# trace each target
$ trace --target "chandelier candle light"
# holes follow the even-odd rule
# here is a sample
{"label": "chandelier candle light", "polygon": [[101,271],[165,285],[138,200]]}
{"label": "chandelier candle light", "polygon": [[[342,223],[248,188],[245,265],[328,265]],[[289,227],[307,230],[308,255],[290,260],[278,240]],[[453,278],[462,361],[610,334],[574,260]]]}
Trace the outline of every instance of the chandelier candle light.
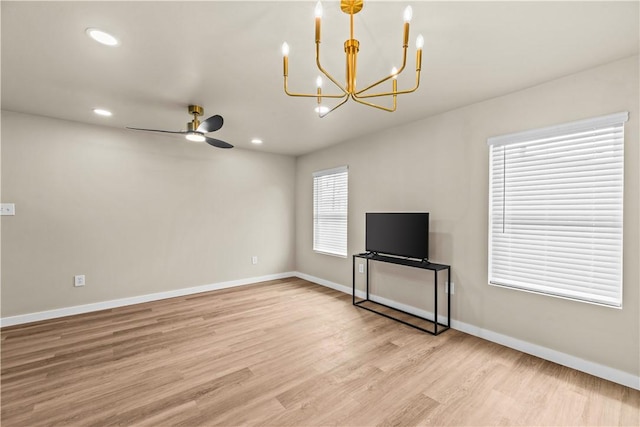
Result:
{"label": "chandelier candle light", "polygon": [[[315,8],[315,55],[317,68],[341,90],[342,94],[323,94],[322,89],[323,84],[322,77],[318,76],[316,80],[316,94],[294,93],[288,90],[288,65],[289,45],[285,42],[282,46],[284,78],[284,90],[287,95],[298,97],[312,97],[317,99],[318,106],[315,108],[321,118],[325,116],[347,102],[350,98],[359,103],[380,109],[385,111],[392,112],[396,110],[396,96],[414,92],[419,87],[422,56],[422,49],[425,42],[421,34],[416,38],[416,83],[413,89],[397,91],[397,76],[405,69],[408,45],[410,21],[412,17],[412,6],[407,6],[404,13],[403,56],[402,65],[399,70],[394,67],[389,75],[359,91],[356,87],[356,66],[360,42],[354,38],[354,15],[363,9],[363,0],[340,0],[340,7],[343,12],[350,15],[350,39],[345,41],[344,46],[346,57],[346,85],[342,85],[323,68],[320,62],[321,25],[322,15],[322,6],[319,0]],[[392,107],[382,106],[363,100],[375,97],[392,97]],[[368,91],[391,79],[391,91],[374,93]],[[337,105],[330,109],[321,103],[324,98],[330,98],[343,99]]]}

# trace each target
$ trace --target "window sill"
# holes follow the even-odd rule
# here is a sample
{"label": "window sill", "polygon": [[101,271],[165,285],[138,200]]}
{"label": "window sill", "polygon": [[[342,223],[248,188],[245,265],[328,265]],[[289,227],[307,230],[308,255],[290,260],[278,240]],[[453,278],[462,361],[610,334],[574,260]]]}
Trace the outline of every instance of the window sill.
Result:
{"label": "window sill", "polygon": [[346,259],[348,255],[344,254],[333,253],[329,252],[321,251],[314,249],[313,251],[318,254],[326,255],[335,257],[342,258]]}

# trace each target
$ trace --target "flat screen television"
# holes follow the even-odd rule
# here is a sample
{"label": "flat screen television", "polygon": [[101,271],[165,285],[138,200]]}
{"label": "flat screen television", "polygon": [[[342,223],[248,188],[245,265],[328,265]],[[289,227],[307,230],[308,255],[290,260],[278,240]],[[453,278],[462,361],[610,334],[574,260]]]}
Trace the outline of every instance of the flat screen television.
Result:
{"label": "flat screen television", "polygon": [[383,254],[428,260],[429,212],[408,212],[406,213],[366,213],[366,251]]}

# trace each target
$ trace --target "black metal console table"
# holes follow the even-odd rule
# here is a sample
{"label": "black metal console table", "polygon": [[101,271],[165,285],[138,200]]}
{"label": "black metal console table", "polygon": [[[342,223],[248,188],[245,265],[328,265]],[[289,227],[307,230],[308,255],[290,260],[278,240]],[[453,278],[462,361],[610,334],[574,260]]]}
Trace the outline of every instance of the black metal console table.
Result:
{"label": "black metal console table", "polygon": [[[449,329],[451,324],[450,313],[450,297],[451,293],[447,292],[447,324],[440,323],[438,320],[438,272],[445,270],[447,271],[447,287],[450,283],[451,274],[449,265],[439,264],[416,260],[386,256],[374,253],[362,253],[353,255],[352,274],[353,305],[357,306],[383,316],[431,334],[436,335]],[[374,301],[369,299],[369,265],[370,261],[375,261],[400,265],[428,270],[434,271],[434,319],[432,320]],[[357,302],[356,298],[355,277],[355,262],[356,258],[366,259],[366,297]],[[406,314],[434,324],[433,331],[411,323],[383,312],[364,305],[367,301],[376,304],[398,312]]]}

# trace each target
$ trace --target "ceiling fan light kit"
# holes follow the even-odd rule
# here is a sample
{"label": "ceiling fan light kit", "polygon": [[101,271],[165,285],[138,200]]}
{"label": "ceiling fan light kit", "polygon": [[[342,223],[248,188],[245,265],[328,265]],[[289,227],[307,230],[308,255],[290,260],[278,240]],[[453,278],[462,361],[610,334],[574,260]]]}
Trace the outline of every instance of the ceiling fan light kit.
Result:
{"label": "ceiling fan light kit", "polygon": [[185,135],[185,138],[190,141],[195,142],[203,142],[205,141],[205,137],[202,135],[196,132],[192,132]]}
{"label": "ceiling fan light kit", "polygon": [[223,120],[222,116],[218,115],[211,116],[202,122],[197,118],[204,113],[203,107],[196,105],[188,105],[188,113],[192,115],[193,119],[187,123],[187,131],[172,131],[127,127],[127,129],[141,131],[157,132],[184,135],[187,140],[197,142],[206,142],[210,145],[219,148],[233,148],[233,145],[220,140],[208,137],[204,134],[219,130],[223,124]]}
{"label": "ceiling fan light kit", "polygon": [[[315,56],[317,68],[340,90],[340,94],[326,94],[322,92],[322,78],[318,77],[316,81],[316,93],[296,93],[288,90],[288,71],[289,45],[285,42],[282,46],[283,61],[284,91],[287,95],[295,97],[311,97],[317,99],[316,111],[320,117],[324,117],[351,99],[359,103],[385,111],[392,112],[396,110],[397,104],[397,95],[411,93],[417,90],[419,86],[424,38],[420,34],[416,40],[416,68],[415,87],[405,90],[397,90],[397,76],[405,69],[407,56],[410,22],[412,18],[412,11],[411,6],[407,6],[404,12],[403,53],[402,65],[398,71],[395,67],[390,74],[362,89],[357,89],[356,85],[357,67],[357,57],[359,50],[360,42],[354,38],[354,15],[363,9],[363,0],[340,0],[340,6],[342,11],[350,16],[350,38],[344,42],[344,49],[346,57],[346,81],[344,85],[339,82],[322,67],[320,60],[322,5],[320,1],[315,6]],[[392,106],[384,106],[365,100],[376,97],[391,98]],[[371,93],[371,90],[375,88],[391,79],[391,89],[386,91]],[[332,108],[322,105],[322,101],[326,98],[342,100]]]}

